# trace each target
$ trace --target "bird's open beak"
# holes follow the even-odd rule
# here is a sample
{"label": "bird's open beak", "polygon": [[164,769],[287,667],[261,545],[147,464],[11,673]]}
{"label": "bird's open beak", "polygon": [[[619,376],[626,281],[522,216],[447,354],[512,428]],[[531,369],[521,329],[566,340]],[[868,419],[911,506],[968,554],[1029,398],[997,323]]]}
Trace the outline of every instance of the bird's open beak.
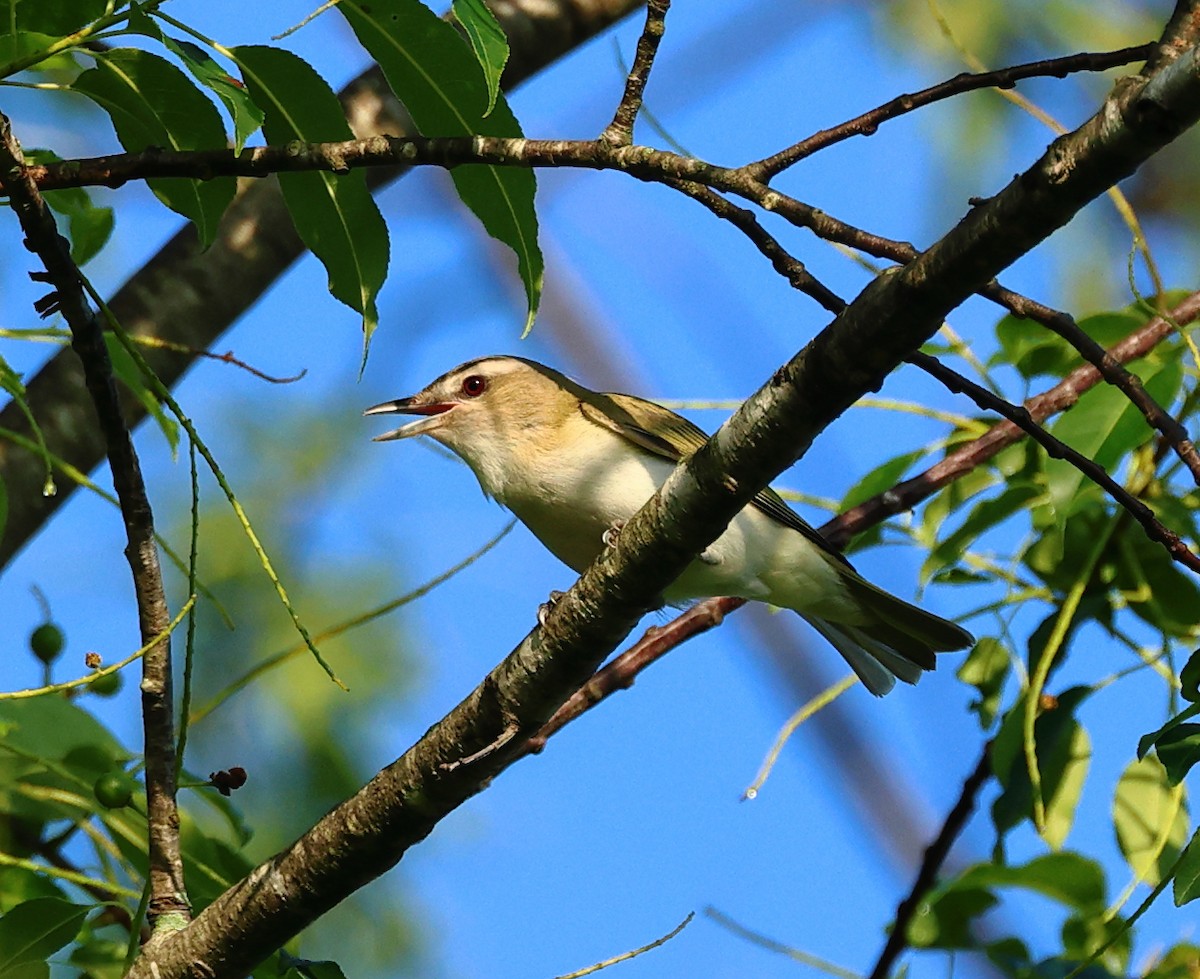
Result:
{"label": "bird's open beak", "polygon": [[366,409],[364,415],[368,415],[399,413],[426,416],[404,426],[374,437],[373,441],[380,442],[406,438],[428,433],[444,423],[446,413],[455,406],[454,402],[419,402],[415,396],[407,398],[381,403]]}

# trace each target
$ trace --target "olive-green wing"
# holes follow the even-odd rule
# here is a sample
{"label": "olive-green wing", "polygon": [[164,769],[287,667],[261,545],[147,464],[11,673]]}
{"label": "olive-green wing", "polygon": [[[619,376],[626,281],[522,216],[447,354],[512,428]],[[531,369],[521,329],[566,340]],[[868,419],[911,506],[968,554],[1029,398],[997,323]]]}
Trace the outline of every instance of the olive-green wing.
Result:
{"label": "olive-green wing", "polygon": [[[703,446],[709,436],[691,421],[664,407],[634,396],[616,393],[603,393],[580,401],[581,411],[588,419],[617,433],[644,449],[673,463],[677,463]],[[799,533],[848,567],[849,563],[843,555],[787,505],[777,493],[768,487],[756,494],[751,503],[763,513]]]}

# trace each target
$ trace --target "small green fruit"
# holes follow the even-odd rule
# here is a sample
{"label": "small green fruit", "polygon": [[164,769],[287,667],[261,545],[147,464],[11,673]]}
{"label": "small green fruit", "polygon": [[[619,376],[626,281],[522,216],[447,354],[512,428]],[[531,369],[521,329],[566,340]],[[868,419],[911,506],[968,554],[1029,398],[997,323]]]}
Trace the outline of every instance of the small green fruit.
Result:
{"label": "small green fruit", "polygon": [[100,804],[106,808],[115,809],[123,808],[129,804],[137,787],[136,781],[121,769],[114,769],[99,777],[94,784],[94,793]]}
{"label": "small green fruit", "polygon": [[123,680],[120,672],[114,672],[100,677],[93,681],[88,685],[88,689],[92,692],[98,695],[107,697],[115,695],[121,688],[123,684]]}
{"label": "small green fruit", "polygon": [[64,637],[61,629],[54,623],[48,621],[37,627],[31,634],[29,641],[30,649],[39,660],[46,664],[50,664],[62,653],[64,646]]}

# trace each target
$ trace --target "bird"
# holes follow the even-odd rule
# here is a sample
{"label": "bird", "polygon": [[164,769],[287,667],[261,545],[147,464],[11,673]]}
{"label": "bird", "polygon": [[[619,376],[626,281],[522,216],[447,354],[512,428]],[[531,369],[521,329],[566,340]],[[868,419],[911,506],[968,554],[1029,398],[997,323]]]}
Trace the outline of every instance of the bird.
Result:
{"label": "bird", "polygon": [[[485,495],[505,506],[561,561],[581,574],[611,541],[613,534],[656,492],[679,462],[698,450],[709,438],[701,428],[667,408],[632,395],[592,391],[554,369],[520,356],[494,355],[468,361],[441,375],[414,395],[374,405],[364,415],[397,414],[417,416],[416,420],[373,438],[381,442],[427,435],[456,454],[473,470]],[[881,589],[858,574],[847,559],[787,505],[775,491],[767,487],[756,496],[662,594],[673,605],[718,595],[759,601],[797,612],[843,656],[867,689],[878,697],[892,690],[897,679],[914,685],[923,672],[935,669],[935,653],[969,648],[975,641],[967,630]]]}

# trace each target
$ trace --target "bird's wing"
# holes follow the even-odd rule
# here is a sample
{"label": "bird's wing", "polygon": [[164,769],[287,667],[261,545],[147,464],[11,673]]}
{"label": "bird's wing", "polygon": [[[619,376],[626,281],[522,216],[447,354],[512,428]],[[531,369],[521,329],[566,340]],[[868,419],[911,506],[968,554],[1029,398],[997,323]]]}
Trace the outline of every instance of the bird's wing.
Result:
{"label": "bird's wing", "polygon": [[[580,405],[583,415],[593,422],[613,431],[642,448],[673,463],[677,463],[703,446],[709,436],[691,421],[664,407],[634,396],[616,393],[594,394],[595,402],[581,399]],[[847,567],[851,567],[847,559],[811,526],[792,510],[776,492],[768,487],[757,494],[751,502],[761,512],[782,524],[796,531]]]}

